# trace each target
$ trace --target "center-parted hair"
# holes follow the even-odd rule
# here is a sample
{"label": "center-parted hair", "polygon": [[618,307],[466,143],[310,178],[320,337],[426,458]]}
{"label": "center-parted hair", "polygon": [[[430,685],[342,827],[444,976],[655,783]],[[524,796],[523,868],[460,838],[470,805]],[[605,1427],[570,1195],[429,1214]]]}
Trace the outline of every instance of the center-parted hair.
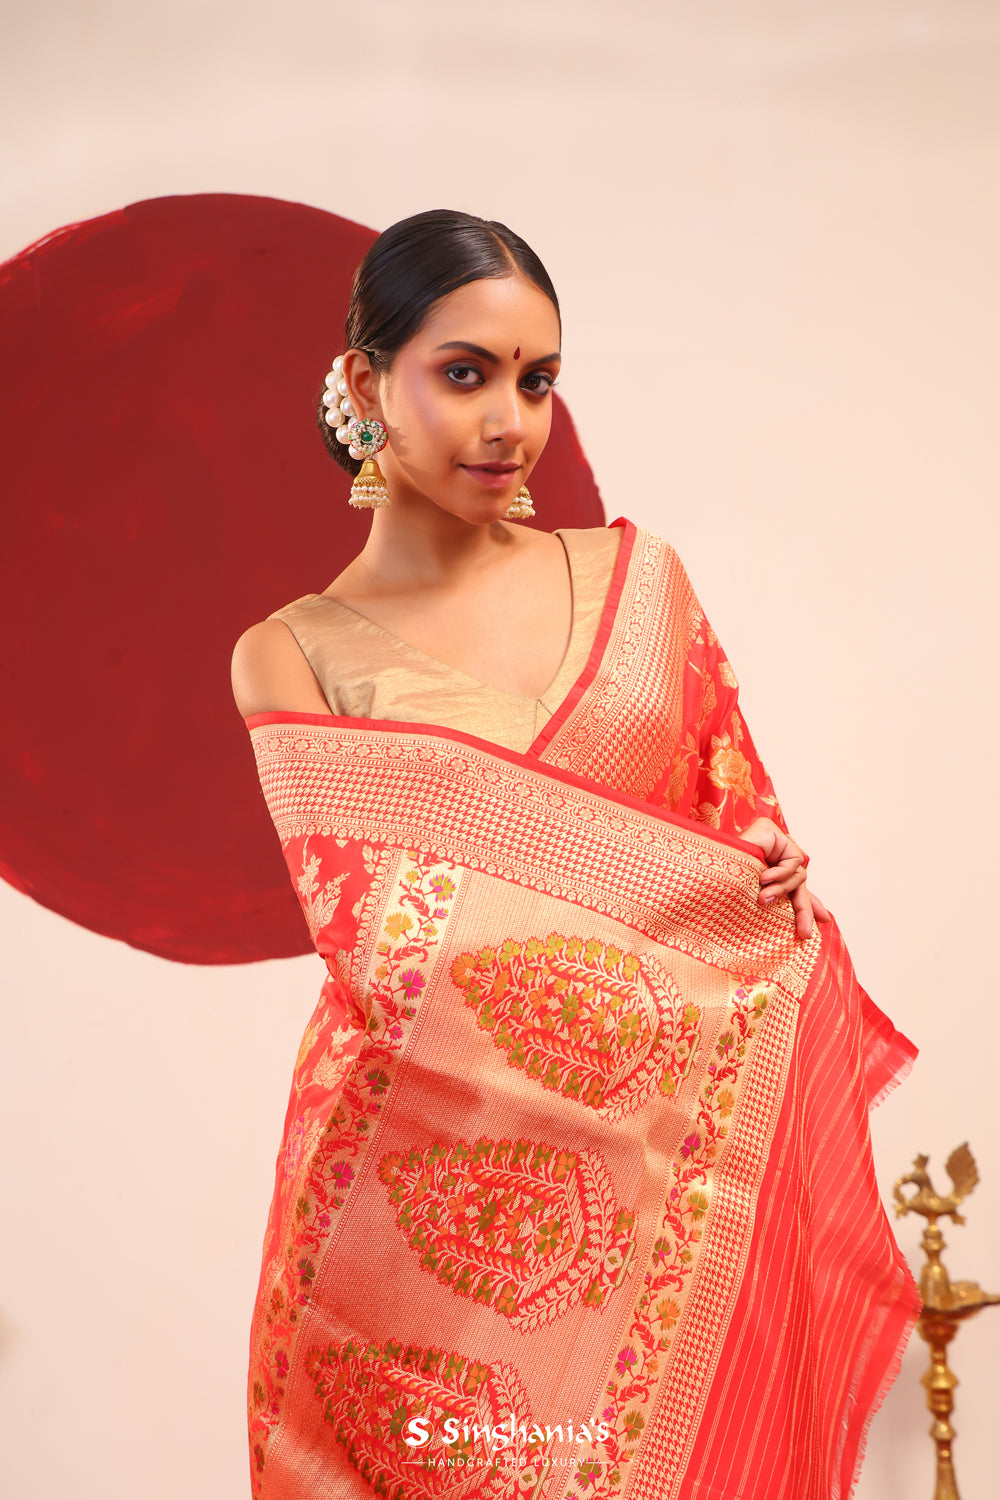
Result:
{"label": "center-parted hair", "polygon": [[[345,328],[345,349],[356,348],[367,352],[373,369],[380,374],[389,369],[396,354],[419,330],[434,302],[470,282],[522,274],[548,296],[559,315],[559,304],[551,279],[535,252],[506,225],[462,212],[441,209],[426,211],[400,221],[386,229],[371,245],[355,274]],[[326,421],[326,409],[319,394],[317,420],[326,447],[339,464],[352,475],[361,469]]]}

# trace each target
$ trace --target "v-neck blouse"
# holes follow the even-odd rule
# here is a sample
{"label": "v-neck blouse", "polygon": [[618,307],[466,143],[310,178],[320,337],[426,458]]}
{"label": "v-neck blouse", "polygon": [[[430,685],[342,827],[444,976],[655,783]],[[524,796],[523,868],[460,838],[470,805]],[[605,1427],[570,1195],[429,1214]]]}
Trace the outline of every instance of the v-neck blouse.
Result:
{"label": "v-neck blouse", "polygon": [[555,678],[540,698],[531,699],[484,683],[408,644],[359,613],[324,594],[305,594],[267,617],[282,619],[295,637],[317,679],[333,715],[434,724],[469,733],[515,751],[526,752],[569,693],[586,666],[596,638],[614,570],[622,531],[617,528],[559,528],[556,532],[566,550],[572,584],[573,614],[568,648]]}

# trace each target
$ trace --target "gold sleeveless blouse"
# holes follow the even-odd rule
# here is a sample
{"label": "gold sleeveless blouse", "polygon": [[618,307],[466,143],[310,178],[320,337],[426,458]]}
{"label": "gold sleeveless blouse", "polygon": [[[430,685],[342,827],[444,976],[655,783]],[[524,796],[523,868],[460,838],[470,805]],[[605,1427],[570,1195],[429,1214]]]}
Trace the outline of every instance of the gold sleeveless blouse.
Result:
{"label": "gold sleeveless blouse", "polygon": [[561,528],[556,531],[566,551],[572,586],[572,625],[567,651],[555,677],[540,698],[527,698],[484,683],[428,655],[343,604],[323,594],[306,594],[267,616],[284,620],[306,657],[334,716],[435,724],[474,735],[511,750],[525,752],[566,697],[585,668],[595,640],[616,561],[621,534],[620,528]]}

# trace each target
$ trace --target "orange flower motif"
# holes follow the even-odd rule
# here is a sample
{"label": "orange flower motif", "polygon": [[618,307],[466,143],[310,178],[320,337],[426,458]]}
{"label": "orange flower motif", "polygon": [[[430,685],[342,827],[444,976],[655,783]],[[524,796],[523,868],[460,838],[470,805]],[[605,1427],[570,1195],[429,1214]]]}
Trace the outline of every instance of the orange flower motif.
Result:
{"label": "orange flower motif", "polygon": [[463,987],[473,983],[478,968],[476,954],[462,954],[453,962],[452,975],[456,983]]}
{"label": "orange flower motif", "polygon": [[657,1304],[656,1309],[657,1316],[664,1330],[670,1330],[675,1326],[680,1315],[680,1307],[676,1299],[672,1297],[662,1298]]}
{"label": "orange flower motif", "polygon": [[746,757],[733,746],[729,736],[725,735],[720,738],[712,736],[712,752],[709,765],[709,780],[717,787],[726,792],[731,792],[749,801],[755,800],[750,765]]}

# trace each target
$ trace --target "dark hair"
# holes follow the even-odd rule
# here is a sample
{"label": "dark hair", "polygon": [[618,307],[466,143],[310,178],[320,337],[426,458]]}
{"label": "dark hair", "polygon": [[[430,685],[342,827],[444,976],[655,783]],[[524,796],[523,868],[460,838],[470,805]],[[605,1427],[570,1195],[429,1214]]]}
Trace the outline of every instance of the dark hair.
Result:
{"label": "dark hair", "polygon": [[[523,274],[548,296],[559,315],[559,304],[552,282],[535,252],[506,225],[462,212],[438,209],[423,212],[400,221],[386,229],[370,247],[355,274],[345,328],[345,349],[356,348],[368,353],[372,368],[381,374],[390,368],[395,354],[416,334],[434,302],[469,282]],[[325,420],[327,409],[319,397],[317,419],[325,445],[337,462],[353,476],[361,467]]]}

